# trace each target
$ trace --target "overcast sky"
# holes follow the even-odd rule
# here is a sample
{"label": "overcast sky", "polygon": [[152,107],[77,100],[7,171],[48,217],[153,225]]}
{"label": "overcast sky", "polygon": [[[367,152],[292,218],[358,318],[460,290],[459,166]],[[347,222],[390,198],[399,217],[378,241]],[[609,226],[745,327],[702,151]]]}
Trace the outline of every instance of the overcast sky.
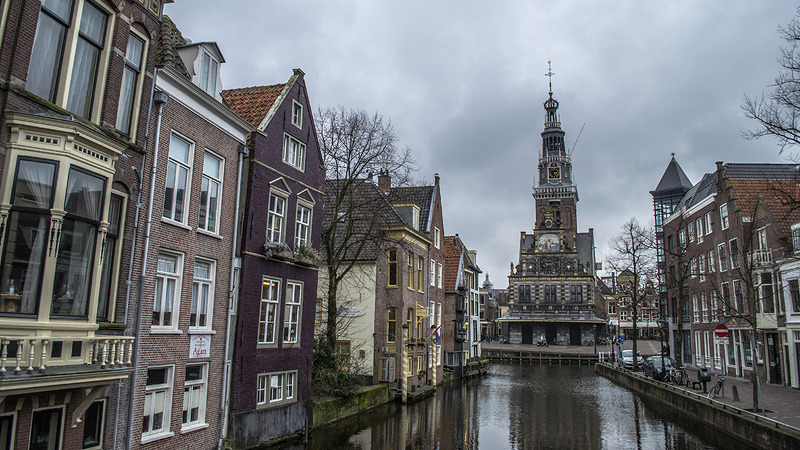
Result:
{"label": "overcast sky", "polygon": [[594,229],[598,261],[606,260],[608,242],[629,218],[652,222],[652,195],[673,151],[692,183],[715,169],[715,162],[785,162],[774,140],[745,141],[740,135],[755,124],[743,116],[740,107],[743,95],[760,95],[780,70],[776,59],[783,43],[776,30],[794,16],[796,4],[787,0],[663,1],[619,0],[607,3],[587,0],[421,1],[238,1],[178,0],[164,8],[185,36],[195,42],[216,40],[226,60],[220,71],[225,89],[287,82],[295,67],[304,70],[313,109],[341,105],[378,113],[391,120],[403,146],[410,146],[421,168],[416,177],[430,184],[436,172],[441,178],[445,234],[459,234],[468,247],[477,251],[479,265],[498,289],[507,287],[510,261],[517,263],[520,231],[533,231],[533,189],[548,89],[547,62],[552,61],[554,97],[560,102],[559,111],[567,145],[571,148],[585,125],[571,158],[579,193],[578,232]]}

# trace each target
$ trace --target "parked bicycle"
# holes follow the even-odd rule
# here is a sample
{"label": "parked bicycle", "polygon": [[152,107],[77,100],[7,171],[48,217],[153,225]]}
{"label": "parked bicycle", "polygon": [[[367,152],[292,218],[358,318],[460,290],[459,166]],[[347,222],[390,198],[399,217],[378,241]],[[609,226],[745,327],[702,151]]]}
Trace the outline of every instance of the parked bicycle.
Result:
{"label": "parked bicycle", "polygon": [[685,385],[688,380],[688,374],[685,367],[684,366],[674,369],[670,375],[670,380],[673,384],[678,385]]}
{"label": "parked bicycle", "polygon": [[707,398],[713,399],[715,398],[721,393],[724,386],[724,377],[720,376],[718,376],[718,378],[717,382],[711,389],[708,394]]}

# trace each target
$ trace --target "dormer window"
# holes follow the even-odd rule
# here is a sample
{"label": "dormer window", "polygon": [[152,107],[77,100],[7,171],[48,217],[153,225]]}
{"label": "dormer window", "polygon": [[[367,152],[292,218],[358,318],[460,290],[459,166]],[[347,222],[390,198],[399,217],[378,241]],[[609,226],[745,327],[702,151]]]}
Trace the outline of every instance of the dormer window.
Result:
{"label": "dormer window", "polygon": [[206,92],[213,96],[216,96],[216,84],[219,62],[215,59],[207,52],[203,52],[202,67],[200,87]]}
{"label": "dormer window", "polygon": [[302,129],[302,125],[303,107],[298,101],[294,101],[292,107],[292,112],[291,123],[298,128]]}
{"label": "dormer window", "polygon": [[419,223],[420,213],[419,206],[418,208],[415,204],[412,209],[412,225],[415,230],[419,230]]}

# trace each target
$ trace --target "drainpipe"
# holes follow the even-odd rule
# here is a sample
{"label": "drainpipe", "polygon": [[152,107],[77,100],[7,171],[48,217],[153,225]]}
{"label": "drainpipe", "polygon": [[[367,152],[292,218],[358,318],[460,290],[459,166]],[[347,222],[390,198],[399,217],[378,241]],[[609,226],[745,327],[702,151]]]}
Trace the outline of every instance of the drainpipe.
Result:
{"label": "drainpipe", "polygon": [[[124,317],[123,322],[125,326],[125,332],[128,333],[128,322],[133,271],[137,240],[139,231],[139,218],[142,205],[143,176],[147,159],[145,153],[142,159],[141,167],[137,175],[139,184],[136,206],[136,210],[134,222],[134,229],[129,262],[129,267],[126,282],[126,291]],[[152,113],[153,97],[156,81],[158,74],[158,67],[155,67],[151,89],[146,122],[145,127],[144,148],[147,149],[149,142],[149,127]],[[115,423],[113,437],[114,449],[117,445],[120,418],[119,416],[121,392],[123,383],[121,381],[117,383],[117,390],[115,412]]]}
{"label": "drainpipe", "polygon": [[239,154],[237,180],[237,188],[235,208],[235,218],[232,243],[232,252],[228,308],[226,334],[225,348],[224,352],[225,360],[223,371],[224,387],[223,385],[221,429],[218,448],[223,448],[223,440],[227,434],[228,430],[228,417],[230,406],[230,398],[231,366],[230,349],[232,332],[232,318],[236,312],[236,304],[238,300],[238,281],[237,279],[241,263],[237,264],[237,253],[238,235],[240,212],[240,204],[242,185],[242,176],[244,157],[249,156],[249,148],[240,144],[237,150]]}
{"label": "drainpipe", "polygon": [[153,102],[159,105],[156,120],[156,126],[154,142],[149,196],[148,199],[148,207],[143,248],[142,263],[142,267],[139,280],[139,284],[135,325],[135,338],[133,352],[133,364],[134,370],[131,376],[129,399],[129,408],[127,428],[127,444],[126,448],[131,448],[132,438],[132,422],[134,403],[134,396],[136,376],[136,371],[139,366],[138,361],[138,352],[140,343],[141,327],[141,321],[143,297],[143,284],[147,268],[147,260],[149,253],[153,208],[153,204],[155,192],[155,182],[158,163],[158,158],[161,124],[163,112],[163,105],[167,103],[169,96],[164,92],[159,91],[153,93]]}

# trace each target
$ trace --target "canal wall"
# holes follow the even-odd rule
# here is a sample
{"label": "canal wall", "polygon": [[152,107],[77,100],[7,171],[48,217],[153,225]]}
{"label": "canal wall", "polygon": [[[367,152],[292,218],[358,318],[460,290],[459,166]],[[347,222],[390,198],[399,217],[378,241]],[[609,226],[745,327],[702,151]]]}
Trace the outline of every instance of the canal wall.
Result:
{"label": "canal wall", "polygon": [[345,418],[350,417],[386,403],[393,400],[394,396],[389,389],[390,384],[381,384],[365,388],[355,395],[342,399],[337,398],[314,402],[312,409],[312,416],[310,428],[314,428],[324,426]]}
{"label": "canal wall", "polygon": [[[664,407],[672,412],[688,427],[709,427],[715,430],[722,448],[738,447],[757,448],[773,450],[800,448],[800,434],[776,423],[738,409],[645,377],[636,375],[630,371],[619,369],[610,364],[595,364],[595,372],[628,389]],[[746,445],[734,445],[738,440]]]}

